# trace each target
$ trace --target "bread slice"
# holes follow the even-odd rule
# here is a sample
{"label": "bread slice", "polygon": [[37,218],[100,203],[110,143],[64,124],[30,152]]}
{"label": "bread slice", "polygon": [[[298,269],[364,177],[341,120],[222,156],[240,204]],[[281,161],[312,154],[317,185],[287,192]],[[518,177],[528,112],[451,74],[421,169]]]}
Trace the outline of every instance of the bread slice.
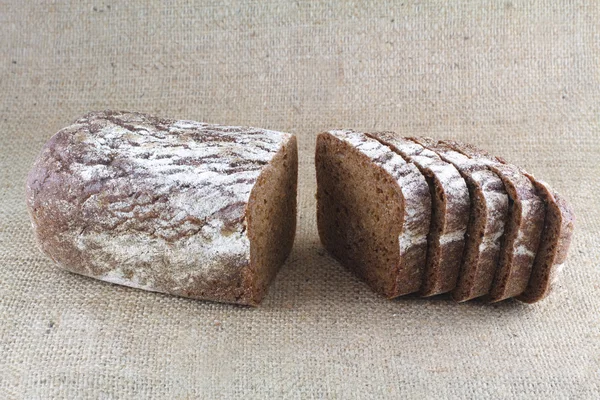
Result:
{"label": "bread slice", "polygon": [[317,138],[315,161],[317,177],[317,219],[320,238],[325,248],[346,267],[366,281],[373,290],[389,298],[418,291],[421,287],[427,251],[427,243],[431,214],[431,198],[426,180],[416,166],[407,162],[388,147],[360,132],[336,130],[320,134]]}
{"label": "bread slice", "polygon": [[491,290],[487,299],[492,302],[499,301],[522,294],[526,289],[530,278],[534,259],[537,253],[544,224],[545,207],[530,180],[514,165],[501,163],[498,159],[486,152],[473,146],[452,141],[441,141],[453,149],[488,167],[492,171],[502,180],[509,198],[509,206],[508,215],[499,263]]}
{"label": "bread slice", "polygon": [[462,302],[488,294],[491,288],[499,258],[505,223],[508,211],[508,198],[502,182],[498,176],[484,165],[454,150],[450,147],[433,139],[420,137],[411,139],[435,152],[445,161],[453,164],[459,171],[465,180],[469,189],[471,204],[470,218],[467,230],[466,241],[461,270],[456,287],[452,293],[454,300]]}
{"label": "bread slice", "polygon": [[529,303],[533,303],[544,299],[551,291],[552,286],[558,279],[567,256],[574,228],[575,218],[574,212],[565,199],[549,187],[547,183],[537,179],[530,174],[524,173],[529,177],[536,188],[538,194],[546,204],[546,216],[540,245],[533,265],[532,272],[527,288],[517,299]]}
{"label": "bread slice", "polygon": [[448,292],[454,290],[459,275],[465,241],[465,235],[469,219],[471,202],[468,189],[464,179],[456,168],[450,163],[443,160],[434,152],[413,141],[388,132],[377,132],[369,135],[375,138],[399,154],[408,162],[414,163],[425,177],[428,183],[432,201],[432,220],[428,240],[428,251],[425,277],[420,295],[429,296]]}
{"label": "bread slice", "polygon": [[42,250],[60,266],[70,271],[118,284],[193,298],[253,305],[258,304],[264,296],[268,285],[291,250],[296,222],[297,149],[295,136],[289,134],[261,129],[211,125],[199,122],[162,119],[139,113],[107,111],[88,114],[53,136],[45,146],[28,177],[27,200],[35,235]]}

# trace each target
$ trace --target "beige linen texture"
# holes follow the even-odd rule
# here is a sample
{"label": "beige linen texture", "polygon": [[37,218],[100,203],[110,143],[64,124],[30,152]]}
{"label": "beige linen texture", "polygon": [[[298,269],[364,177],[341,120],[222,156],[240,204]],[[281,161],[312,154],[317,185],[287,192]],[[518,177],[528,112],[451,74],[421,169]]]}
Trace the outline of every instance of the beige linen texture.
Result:
{"label": "beige linen texture", "polygon": [[[181,0],[140,2],[110,1],[0,1],[0,399],[73,398],[342,398],[598,398],[600,394],[600,122],[600,6],[594,1],[400,2],[213,1],[204,3]],[[274,282],[264,303],[257,309],[177,298],[103,283],[59,270],[36,249],[24,201],[24,179],[40,148],[52,134],[89,110],[123,109],[224,124],[243,124],[297,133],[300,147],[299,223],[294,250]],[[314,155],[315,135],[320,131],[344,127],[368,130],[395,130],[405,134],[452,138],[477,144],[522,166],[549,182],[573,204],[578,219],[573,243],[560,286],[547,300],[531,306],[512,300],[489,306],[476,301],[458,305],[447,298],[384,300],[323,252],[316,232]]]}

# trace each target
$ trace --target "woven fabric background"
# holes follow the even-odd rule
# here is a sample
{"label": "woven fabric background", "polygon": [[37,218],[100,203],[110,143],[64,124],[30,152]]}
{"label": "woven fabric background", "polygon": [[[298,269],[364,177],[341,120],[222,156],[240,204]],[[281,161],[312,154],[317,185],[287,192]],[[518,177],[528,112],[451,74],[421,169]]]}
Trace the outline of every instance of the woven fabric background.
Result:
{"label": "woven fabric background", "polygon": [[[234,1],[0,0],[0,399],[101,398],[342,398],[600,398],[600,4],[593,1],[396,1]],[[275,280],[264,303],[256,309],[183,299],[116,286],[60,271],[35,248],[24,200],[24,179],[41,146],[52,134],[89,110],[122,109],[217,123],[250,125],[297,133],[300,147],[299,225],[293,253]],[[319,244],[315,223],[315,184],[313,154],[316,132],[339,127],[392,131],[469,141],[520,164],[548,182],[572,202],[578,218],[574,241],[560,286],[547,300],[533,306],[511,301],[489,306],[476,301],[458,305],[446,298],[383,300],[328,256]]]}

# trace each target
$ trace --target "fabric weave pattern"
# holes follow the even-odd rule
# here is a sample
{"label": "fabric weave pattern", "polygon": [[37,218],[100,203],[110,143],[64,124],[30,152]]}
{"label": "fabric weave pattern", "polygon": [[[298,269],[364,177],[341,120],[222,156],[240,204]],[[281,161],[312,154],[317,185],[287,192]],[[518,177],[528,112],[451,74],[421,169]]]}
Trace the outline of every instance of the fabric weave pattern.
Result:
{"label": "fabric weave pattern", "polygon": [[[176,0],[140,2],[82,0],[32,1],[0,0],[0,285],[0,398],[346,398],[598,398],[600,394],[600,91],[600,4],[589,1],[512,0],[499,2],[269,1],[261,2]],[[294,250],[258,309],[184,299],[112,285],[61,271],[35,247],[24,199],[24,179],[40,149],[51,135],[88,111],[107,109],[142,111],[165,117],[268,128],[298,134],[300,157],[298,230]],[[578,217],[573,242],[559,286],[545,301],[530,306],[513,300],[489,306],[476,301],[458,305],[447,298],[384,300],[323,252],[316,232],[314,150],[316,133],[337,128],[396,131],[407,136],[424,135],[473,143],[522,166],[548,183],[571,202]]]}

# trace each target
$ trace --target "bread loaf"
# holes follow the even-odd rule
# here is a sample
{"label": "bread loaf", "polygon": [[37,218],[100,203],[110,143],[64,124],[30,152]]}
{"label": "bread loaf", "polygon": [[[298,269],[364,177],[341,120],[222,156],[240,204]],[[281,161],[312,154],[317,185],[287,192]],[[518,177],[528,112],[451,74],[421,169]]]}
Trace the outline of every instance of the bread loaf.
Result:
{"label": "bread loaf", "polygon": [[426,263],[427,241],[431,215],[431,200],[428,186],[424,176],[414,164],[408,163],[400,156],[378,141],[360,132],[338,130],[320,134],[317,139],[316,157],[317,185],[317,218],[319,235],[325,248],[345,266],[365,280],[373,290],[389,298],[418,291],[421,287]]}
{"label": "bread loaf", "polygon": [[[36,239],[42,251],[64,269],[117,284],[198,299],[257,305],[266,293],[269,284],[291,250],[296,226],[297,146],[294,135],[267,130],[163,119],[139,113],[107,111],[88,114],[52,137],[44,147],[27,179],[27,202]],[[482,296],[493,302],[515,297],[528,303],[546,298],[566,257],[573,230],[574,214],[564,199],[543,182],[518,167],[473,146],[452,141],[438,141],[427,138],[402,138],[390,132],[361,133],[349,130],[336,130],[318,134],[315,160],[317,175],[317,226],[322,243],[333,256],[367,282],[373,290],[389,298],[416,292],[427,296],[451,291],[455,300],[463,301]]]}
{"label": "bread loaf", "polygon": [[27,186],[27,201],[34,231],[40,248],[61,267],[70,271],[113,283],[192,298],[255,305],[261,301],[271,280],[291,250],[296,222],[297,150],[295,137],[289,134],[261,129],[211,125],[199,122],[162,119],[138,113],[106,111],[88,114],[53,136],[45,146],[28,177]]}

